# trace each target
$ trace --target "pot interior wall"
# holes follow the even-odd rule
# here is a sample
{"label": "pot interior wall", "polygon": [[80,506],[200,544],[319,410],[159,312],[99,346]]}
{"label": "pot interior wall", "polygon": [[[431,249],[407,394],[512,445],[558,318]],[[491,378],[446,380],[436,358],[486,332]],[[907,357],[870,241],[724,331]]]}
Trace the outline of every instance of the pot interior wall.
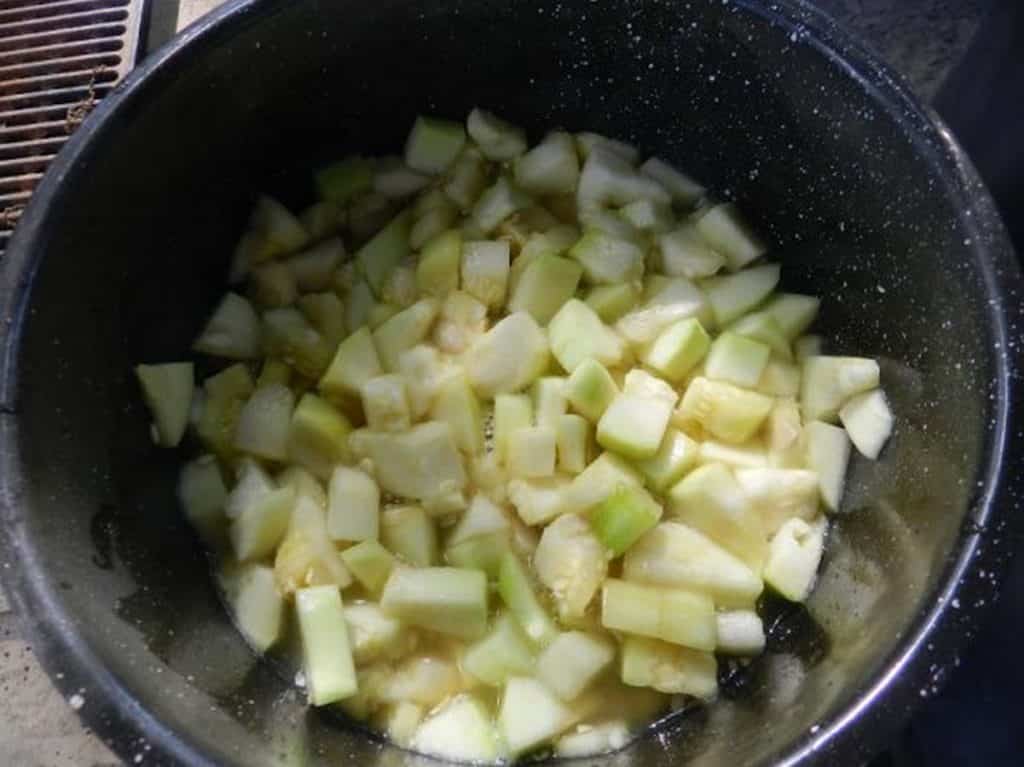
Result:
{"label": "pot interior wall", "polygon": [[[604,764],[670,765],[691,754],[703,765],[768,764],[862,690],[931,598],[969,509],[991,417],[988,384],[994,369],[979,270],[964,244],[965,230],[924,152],[935,150],[875,101],[875,84],[857,81],[821,53],[812,36],[730,2],[630,3],[378,2],[297,0],[244,11],[134,92],[96,136],[52,204],[18,358],[19,435],[25,479],[22,525],[73,630],[145,709],[220,764],[273,764],[297,722],[308,737],[314,764],[404,764],[413,757],[369,739],[350,724],[328,715],[306,714],[288,681],[253,659],[218,604],[203,558],[174,504],[173,486],[180,455],[153,449],[131,372],[133,363],[180,358],[222,289],[227,261],[256,194],[269,190],[296,206],[311,202],[309,167],[351,152],[397,153],[417,112],[459,117],[480,104],[527,126],[535,139],[551,126],[594,130],[632,141],[692,172],[721,197],[736,199],[771,240],[788,288],[820,294],[830,351],[878,356],[898,418],[897,433],[880,464],[856,461],[845,510],[836,527],[820,588],[808,610],[777,610],[771,652],[751,666],[723,674],[724,703],[679,717]],[[91,720],[114,727],[112,709],[103,708]]]}

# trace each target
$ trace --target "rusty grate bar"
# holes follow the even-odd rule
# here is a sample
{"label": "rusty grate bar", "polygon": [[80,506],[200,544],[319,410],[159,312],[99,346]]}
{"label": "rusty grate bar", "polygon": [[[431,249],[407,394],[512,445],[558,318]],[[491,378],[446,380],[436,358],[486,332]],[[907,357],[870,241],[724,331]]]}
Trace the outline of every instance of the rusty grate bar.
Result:
{"label": "rusty grate bar", "polygon": [[17,219],[52,158],[96,103],[134,66],[138,55],[145,0],[0,0],[0,255],[4,251]]}

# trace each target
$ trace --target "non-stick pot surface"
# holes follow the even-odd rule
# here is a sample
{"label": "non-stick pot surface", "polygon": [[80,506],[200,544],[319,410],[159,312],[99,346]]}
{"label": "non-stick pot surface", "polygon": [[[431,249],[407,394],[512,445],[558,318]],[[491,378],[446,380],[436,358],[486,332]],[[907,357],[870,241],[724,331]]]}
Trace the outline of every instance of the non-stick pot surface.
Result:
{"label": "non-stick pot surface", "polygon": [[922,698],[935,693],[984,601],[990,600],[1019,497],[1004,475],[1021,450],[1011,431],[1020,277],[990,200],[950,141],[889,75],[819,15],[788,3],[736,2],[381,2],[234,2],[153,56],[77,133],[38,190],[3,263],[2,489],[6,577],[46,663],[63,689],[83,696],[82,714],[127,757],[149,763],[270,765],[287,751],[308,750],[311,765],[399,765],[416,760],[333,715],[307,712],[290,681],[253,657],[220,608],[203,557],[172,500],[178,454],[153,449],[131,372],[134,362],[180,358],[222,289],[227,260],[256,194],[268,189],[296,206],[310,201],[309,168],[351,152],[395,152],[417,112],[458,117],[480,104],[539,132],[553,125],[607,132],[677,163],[747,210],[772,242],[789,288],[823,295],[822,329],[833,351],[879,356],[899,424],[880,463],[855,462],[845,511],[837,520],[820,584],[808,608],[772,611],[770,653],[747,668],[724,665],[722,702],[678,715],[605,764],[860,763]]}

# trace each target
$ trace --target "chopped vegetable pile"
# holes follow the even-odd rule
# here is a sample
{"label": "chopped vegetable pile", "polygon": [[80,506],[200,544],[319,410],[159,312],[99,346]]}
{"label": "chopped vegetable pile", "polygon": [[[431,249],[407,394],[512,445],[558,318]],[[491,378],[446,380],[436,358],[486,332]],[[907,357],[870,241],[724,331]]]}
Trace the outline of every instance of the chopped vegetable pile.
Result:
{"label": "chopped vegetable pile", "polygon": [[822,355],[820,338],[806,334],[820,307],[818,298],[779,291],[780,270],[731,204],[711,202],[703,186],[657,157],[641,163],[635,147],[595,134],[554,131],[531,149],[522,130],[478,108],[464,124],[422,116],[414,124],[401,159],[351,157],[315,173],[319,201],[298,217],[272,198],[261,197],[236,252],[231,279],[242,287],[225,295],[193,346],[218,371],[196,386],[192,362],[138,366],[157,445],[177,446],[190,429],[203,453],[183,466],[178,491],[186,515],[221,563],[219,576],[240,631],[262,653],[292,624],[300,634],[308,702],[371,720],[402,746],[456,760],[509,760],[544,748],[572,757],[622,748],[642,725],[674,704],[716,696],[716,656],[753,656],[766,645],[756,602],[765,589],[801,603],[813,588],[826,537],[827,513],[839,510],[851,444],[867,458],[876,459],[894,426],[874,359]]}

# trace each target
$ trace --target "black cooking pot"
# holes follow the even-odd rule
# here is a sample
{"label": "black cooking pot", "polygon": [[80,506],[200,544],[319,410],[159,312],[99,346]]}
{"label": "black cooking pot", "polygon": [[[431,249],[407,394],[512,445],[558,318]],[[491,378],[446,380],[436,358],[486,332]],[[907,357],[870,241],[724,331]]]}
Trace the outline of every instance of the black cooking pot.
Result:
{"label": "black cooking pot", "polygon": [[885,740],[919,701],[935,693],[996,588],[1004,552],[1021,529],[1020,481],[1008,474],[1020,461],[1020,274],[989,197],[951,138],[888,71],[820,15],[795,2],[626,0],[603,2],[255,0],[229,3],[150,58],[82,125],[40,185],[0,267],[3,317],[0,440],[4,578],[41,658],[63,691],[83,698],[82,715],[131,762],[270,766],[286,751],[309,751],[311,765],[405,765],[417,759],[328,714],[307,712],[288,678],[251,655],[221,609],[202,556],[172,497],[179,454],[152,448],[130,367],[136,362],[181,358],[223,286],[227,259],[257,192],[269,190],[297,207],[311,200],[309,168],[351,152],[395,152],[417,112],[458,117],[480,104],[530,128],[536,137],[549,126],[596,130],[629,140],[688,169],[721,197],[736,199],[773,243],[788,287],[824,296],[821,328],[834,350],[879,357],[899,424],[881,463],[854,462],[844,513],[838,516],[819,587],[806,610],[769,605],[770,652],[747,668],[723,666],[721,702],[680,712],[603,765],[859,764]]}

